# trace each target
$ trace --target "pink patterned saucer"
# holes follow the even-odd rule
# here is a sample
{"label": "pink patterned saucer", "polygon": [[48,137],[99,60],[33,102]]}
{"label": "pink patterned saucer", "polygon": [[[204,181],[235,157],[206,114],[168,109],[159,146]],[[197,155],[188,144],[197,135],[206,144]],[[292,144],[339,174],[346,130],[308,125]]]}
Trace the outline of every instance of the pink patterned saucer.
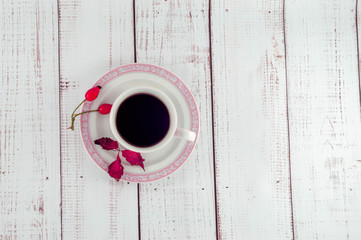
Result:
{"label": "pink patterned saucer", "polygon": [[[191,142],[178,138],[172,138],[170,142],[164,147],[154,152],[141,154],[144,159],[145,171],[138,166],[132,166],[126,161],[122,159],[122,163],[124,167],[124,173],[121,180],[133,182],[148,182],[160,179],[169,175],[179,168],[188,158],[193,150],[198,138],[199,132],[199,115],[196,103],[190,91],[187,87],[179,78],[169,71],[163,68],[153,65],[137,63],[121,66],[107,73],[96,82],[93,86],[101,86],[102,88],[97,99],[91,102],[85,102],[82,111],[86,111],[98,108],[100,104],[107,103],[112,104],[119,94],[130,88],[141,86],[157,88],[165,93],[172,101],[178,114],[178,127],[190,130],[196,133],[197,136],[195,141]],[[109,164],[115,160],[117,152],[104,150],[99,146],[94,144],[94,140],[104,137],[109,137],[115,140],[109,125],[109,115],[93,114],[81,114],[81,133],[85,148],[91,157],[98,166],[107,172]]]}

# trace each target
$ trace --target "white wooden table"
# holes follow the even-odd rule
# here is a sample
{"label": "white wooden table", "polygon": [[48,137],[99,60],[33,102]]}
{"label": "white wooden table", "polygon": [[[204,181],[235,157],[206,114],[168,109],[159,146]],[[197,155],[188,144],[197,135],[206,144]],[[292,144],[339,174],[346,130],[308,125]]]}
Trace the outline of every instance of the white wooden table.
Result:
{"label": "white wooden table", "polygon": [[[0,239],[202,239],[254,239],[275,240],[286,239],[361,240],[361,140],[359,48],[361,12],[356,0],[119,0],[1,0],[0,6]],[[153,183],[139,184],[116,182],[92,163],[83,147],[79,133],[66,130],[70,123],[69,116],[88,88],[104,73],[120,65],[140,61],[163,66],[180,76],[190,88],[199,106],[201,121],[201,134],[194,153],[182,168],[168,178]]]}

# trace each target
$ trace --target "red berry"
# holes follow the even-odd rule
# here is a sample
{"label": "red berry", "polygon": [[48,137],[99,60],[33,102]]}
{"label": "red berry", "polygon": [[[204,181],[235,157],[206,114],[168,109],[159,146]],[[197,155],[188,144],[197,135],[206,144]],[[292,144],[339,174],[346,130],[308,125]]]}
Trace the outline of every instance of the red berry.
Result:
{"label": "red berry", "polygon": [[112,106],[111,104],[104,104],[100,105],[98,109],[99,113],[105,115],[105,114],[109,114],[111,110]]}
{"label": "red berry", "polygon": [[88,101],[92,101],[96,99],[99,94],[99,91],[101,87],[99,86],[95,87],[94,87],[88,90],[85,95],[85,99]]}

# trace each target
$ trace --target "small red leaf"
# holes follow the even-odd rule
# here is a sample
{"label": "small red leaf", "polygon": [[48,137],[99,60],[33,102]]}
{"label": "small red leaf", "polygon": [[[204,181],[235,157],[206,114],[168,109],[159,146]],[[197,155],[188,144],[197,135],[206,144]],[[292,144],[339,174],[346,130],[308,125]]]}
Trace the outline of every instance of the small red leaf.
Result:
{"label": "small red leaf", "polygon": [[93,142],[98,145],[100,145],[103,149],[107,150],[110,150],[119,149],[118,142],[115,141],[110,138],[103,137],[103,138],[98,139]]}
{"label": "small red leaf", "polygon": [[108,174],[117,181],[119,181],[120,180],[122,176],[124,171],[124,167],[122,166],[120,158],[118,153],[117,158],[117,159],[110,164],[108,168]]}
{"label": "small red leaf", "polygon": [[140,153],[129,150],[123,150],[122,152],[122,156],[132,165],[137,165],[143,168],[144,172],[145,171],[143,161],[144,163],[145,159],[143,159]]}

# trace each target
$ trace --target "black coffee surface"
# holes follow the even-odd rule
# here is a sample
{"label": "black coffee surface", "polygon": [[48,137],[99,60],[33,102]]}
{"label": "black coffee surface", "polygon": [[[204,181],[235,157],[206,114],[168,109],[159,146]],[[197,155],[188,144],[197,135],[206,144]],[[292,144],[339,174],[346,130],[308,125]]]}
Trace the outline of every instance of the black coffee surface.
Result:
{"label": "black coffee surface", "polygon": [[151,95],[147,94],[136,94],[126,99],[120,106],[117,113],[116,122],[117,130],[124,140],[130,144],[139,147],[148,147],[156,144],[162,140],[168,132],[170,121],[168,110],[161,100]]}

